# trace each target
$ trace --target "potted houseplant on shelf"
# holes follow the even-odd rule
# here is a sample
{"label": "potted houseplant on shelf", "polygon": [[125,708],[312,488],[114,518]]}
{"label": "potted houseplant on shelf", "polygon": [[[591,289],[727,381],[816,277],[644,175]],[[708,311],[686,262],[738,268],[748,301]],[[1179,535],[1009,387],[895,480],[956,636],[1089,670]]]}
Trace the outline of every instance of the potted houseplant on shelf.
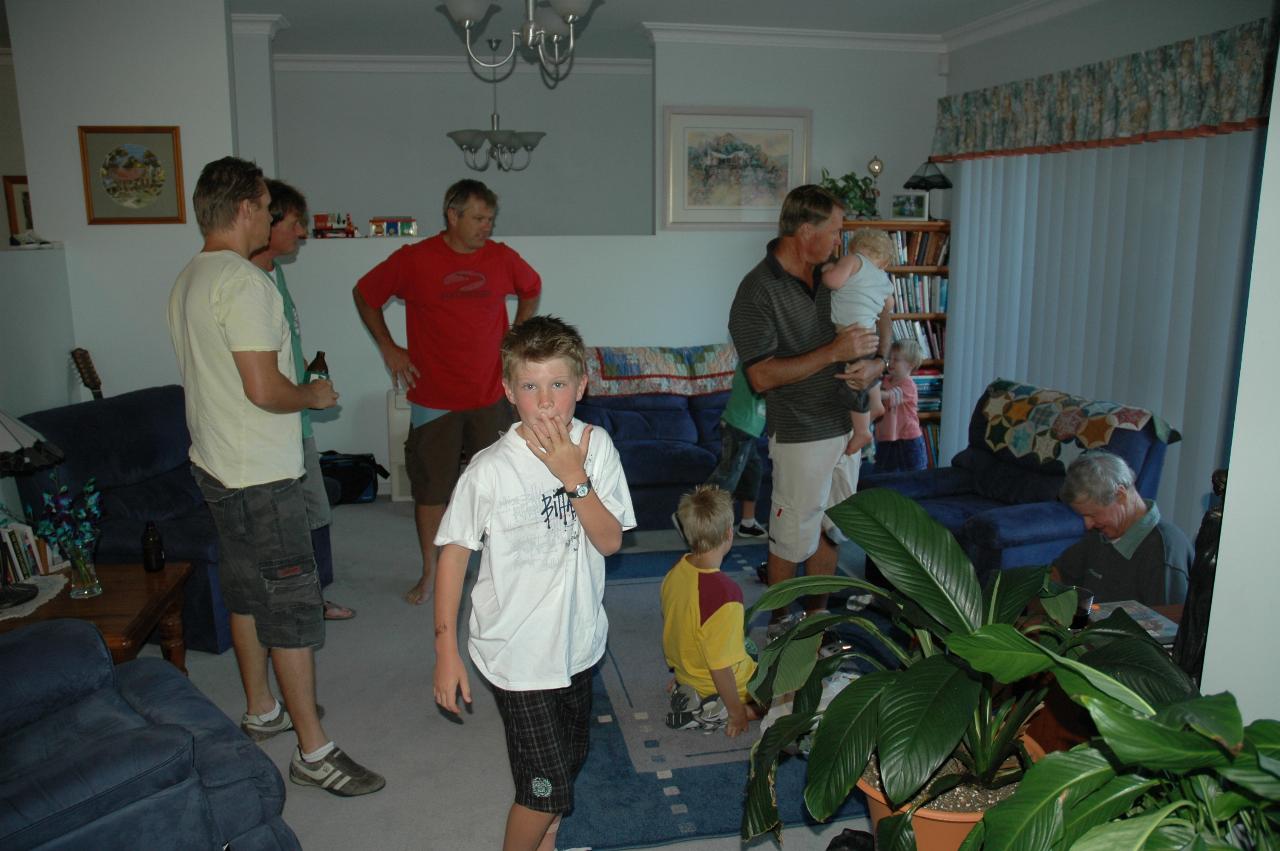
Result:
{"label": "potted houseplant on shelf", "polygon": [[[850,577],[803,577],[770,587],[748,613],[785,606],[802,595],[857,588],[875,594],[895,628],[887,630],[865,613],[847,611],[809,616],[763,648],[751,689],[760,702],[794,691],[793,711],[768,728],[753,749],[742,831],[744,839],[780,828],[773,783],[778,758],[792,742],[812,731],[805,794],[807,810],[818,820],[828,819],[858,784],[869,795],[883,795],[887,812],[907,807],[905,814],[877,819],[879,848],[913,848],[918,828],[926,826],[925,804],[1003,789],[1020,779],[1031,762],[1021,733],[1045,692],[1045,676],[1053,675],[1070,684],[1070,692],[1088,696],[1118,695],[1132,705],[1148,708],[1186,698],[1195,688],[1139,626],[1121,612],[1074,634],[1068,627],[1077,605],[1076,590],[1051,581],[1047,567],[998,571],[980,586],[974,567],[952,535],[911,500],[887,489],[872,489],[855,495],[827,512],[839,529],[864,548],[894,588],[886,589]],[[817,651],[824,631],[846,625],[856,628],[887,651],[897,667],[884,666],[857,644],[820,660]],[[823,680],[853,656],[866,660],[875,670],[855,680],[819,710]],[[981,812],[950,833],[944,847],[956,848]],[[1024,614],[1034,598],[1044,613],[1030,618]]]}
{"label": "potted houseplant on shelf", "polygon": [[1224,693],[1181,701],[1156,711],[1130,704],[1120,696],[1072,694],[1085,705],[1099,732],[1098,737],[1067,752],[1049,755],[1028,772],[1012,797],[988,811],[962,847],[971,851],[1003,849],[1097,851],[1148,848],[1227,849],[1280,849],[1280,722],[1266,718],[1244,726],[1234,696]]}
{"label": "potted houseplant on shelf", "polygon": [[878,213],[876,200],[880,192],[875,186],[875,179],[870,176],[859,177],[854,171],[837,178],[832,176],[824,167],[819,185],[841,199],[845,206],[845,219],[875,219]]}

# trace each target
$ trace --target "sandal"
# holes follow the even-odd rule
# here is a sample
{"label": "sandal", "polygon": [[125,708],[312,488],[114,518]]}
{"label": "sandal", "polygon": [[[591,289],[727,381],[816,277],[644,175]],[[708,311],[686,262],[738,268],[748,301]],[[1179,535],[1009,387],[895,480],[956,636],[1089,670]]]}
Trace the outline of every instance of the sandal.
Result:
{"label": "sandal", "polygon": [[323,616],[325,620],[348,620],[356,617],[356,611],[348,607],[325,600]]}

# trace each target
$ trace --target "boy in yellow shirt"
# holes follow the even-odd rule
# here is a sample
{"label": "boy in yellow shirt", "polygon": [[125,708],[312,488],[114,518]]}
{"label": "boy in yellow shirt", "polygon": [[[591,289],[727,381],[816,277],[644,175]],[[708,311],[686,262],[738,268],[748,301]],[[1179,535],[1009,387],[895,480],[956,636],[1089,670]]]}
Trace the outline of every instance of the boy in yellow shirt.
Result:
{"label": "boy in yellow shirt", "polygon": [[760,709],[750,698],[746,687],[757,666],[745,648],[743,594],[739,585],[720,571],[721,562],[732,546],[734,534],[732,496],[718,487],[704,485],[682,497],[676,514],[691,550],[668,572],[660,588],[663,618],[663,648],[666,661],[674,673],[667,724],[670,728],[713,730],[724,726],[727,737],[735,737],[746,730],[750,720],[761,717]]}

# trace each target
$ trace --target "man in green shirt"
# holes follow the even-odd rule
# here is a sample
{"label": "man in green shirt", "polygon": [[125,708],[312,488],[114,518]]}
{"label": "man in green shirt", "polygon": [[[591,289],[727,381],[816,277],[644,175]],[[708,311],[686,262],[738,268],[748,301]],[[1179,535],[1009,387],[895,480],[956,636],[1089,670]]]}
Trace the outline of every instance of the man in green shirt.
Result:
{"label": "man in green shirt", "polygon": [[[285,316],[289,324],[297,384],[305,383],[306,362],[302,349],[300,325],[296,308],[286,284],[283,267],[275,262],[278,257],[296,255],[300,239],[305,238],[308,215],[305,197],[297,190],[282,181],[269,179],[266,182],[270,196],[271,231],[269,245],[251,256],[250,260],[274,280],[283,300]],[[334,577],[330,535],[331,513],[319,461],[319,456],[308,411],[304,409],[301,414],[305,475],[302,481],[318,572],[322,587],[330,584]],[[355,610],[325,599],[324,616],[326,620],[346,620],[355,616]]]}
{"label": "man in green shirt", "polygon": [[1103,449],[1084,453],[1069,465],[1060,496],[1085,522],[1086,535],[1055,559],[1054,572],[1063,582],[1090,589],[1096,602],[1135,600],[1149,606],[1183,603],[1194,554],[1186,536],[1173,524],[1163,519],[1154,501],[1144,500],[1136,487],[1134,473],[1122,458]]}

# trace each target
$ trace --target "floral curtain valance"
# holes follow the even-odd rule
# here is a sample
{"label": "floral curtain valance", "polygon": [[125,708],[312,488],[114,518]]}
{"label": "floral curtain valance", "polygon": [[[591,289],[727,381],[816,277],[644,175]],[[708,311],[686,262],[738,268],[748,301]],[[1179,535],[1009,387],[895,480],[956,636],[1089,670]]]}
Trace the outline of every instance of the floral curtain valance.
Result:
{"label": "floral curtain valance", "polygon": [[1273,26],[1269,19],[1260,19],[1240,26],[1143,52],[1066,71],[939,99],[932,160],[947,161],[976,157],[1039,153],[1096,146],[1129,144],[1157,139],[1231,132],[1258,126],[1267,115]]}

